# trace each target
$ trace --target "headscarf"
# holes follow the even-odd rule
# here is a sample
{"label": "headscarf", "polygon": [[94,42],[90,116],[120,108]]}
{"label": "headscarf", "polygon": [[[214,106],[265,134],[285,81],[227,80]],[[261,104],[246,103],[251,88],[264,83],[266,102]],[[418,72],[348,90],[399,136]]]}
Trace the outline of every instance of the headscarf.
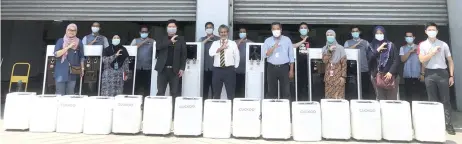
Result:
{"label": "headscarf", "polygon": [[[346,51],[345,53],[344,47],[338,44],[337,40],[333,40],[335,41],[331,43],[327,42],[326,41],[326,45],[322,48],[323,55],[324,54],[328,53],[329,47],[333,45],[336,47],[332,54],[330,62],[333,64],[335,64],[339,62],[345,55],[346,57]],[[331,30],[328,30],[326,33],[326,37],[328,33],[330,33],[334,34],[334,38],[336,35],[335,31]]]}
{"label": "headscarf", "polygon": [[117,56],[116,59],[113,60],[110,65],[113,69],[114,68],[114,64],[117,62],[119,68],[121,68],[123,66],[125,59],[129,57],[129,56],[128,52],[126,48],[120,44],[116,46],[115,46],[112,44],[111,44],[106,48],[104,48],[103,52],[103,56],[112,56],[116,54],[119,50],[123,50],[119,53],[122,55]]}
{"label": "headscarf", "polygon": [[[63,47],[67,47],[69,45],[73,43],[75,43],[74,47],[72,47],[72,49],[77,50],[80,40],[75,36],[71,37],[66,34],[68,33],[66,33],[63,38]],[[76,28],[74,29],[77,30],[77,25],[73,23],[72,23],[67,26],[66,31],[72,28]],[[66,51],[62,57],[61,62],[62,64],[67,57],[68,53],[67,51]]]}
{"label": "headscarf", "polygon": [[372,47],[372,52],[377,53],[378,53],[377,48],[384,43],[387,43],[386,48],[386,49],[381,51],[380,56],[378,61],[379,65],[378,63],[379,68],[381,67],[385,67],[386,63],[387,64],[389,56],[392,46],[386,37],[386,32],[383,26],[376,26],[373,31],[374,36],[378,30],[382,31],[382,32],[384,36],[384,40],[380,41],[374,38],[371,43]]}

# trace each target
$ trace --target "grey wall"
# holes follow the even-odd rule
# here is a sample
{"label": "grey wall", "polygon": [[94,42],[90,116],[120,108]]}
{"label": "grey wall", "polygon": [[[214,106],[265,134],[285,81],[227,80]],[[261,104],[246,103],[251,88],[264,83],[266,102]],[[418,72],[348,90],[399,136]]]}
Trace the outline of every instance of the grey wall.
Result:
{"label": "grey wall", "polygon": [[457,103],[457,110],[462,111],[462,75],[458,75],[462,73],[462,65],[460,64],[462,61],[462,57],[461,57],[457,55],[462,53],[462,16],[459,14],[462,14],[462,0],[447,0],[448,7],[449,23],[450,37],[451,41],[450,45],[452,48],[453,59],[455,63],[454,77],[455,81],[455,91]]}

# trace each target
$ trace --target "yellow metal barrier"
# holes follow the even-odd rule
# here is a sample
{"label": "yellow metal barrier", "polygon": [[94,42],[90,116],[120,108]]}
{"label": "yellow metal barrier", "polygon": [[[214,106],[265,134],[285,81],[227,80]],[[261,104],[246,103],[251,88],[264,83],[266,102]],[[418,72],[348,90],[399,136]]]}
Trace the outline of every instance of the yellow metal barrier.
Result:
{"label": "yellow metal barrier", "polygon": [[[9,87],[9,92],[11,92],[11,89],[12,83],[18,83],[20,81],[25,84],[25,88],[24,91],[27,91],[29,75],[30,71],[30,64],[28,63],[15,63],[13,66],[11,74],[10,82]],[[25,76],[20,76],[14,75],[15,67],[18,65],[26,65],[27,67],[27,75]]]}

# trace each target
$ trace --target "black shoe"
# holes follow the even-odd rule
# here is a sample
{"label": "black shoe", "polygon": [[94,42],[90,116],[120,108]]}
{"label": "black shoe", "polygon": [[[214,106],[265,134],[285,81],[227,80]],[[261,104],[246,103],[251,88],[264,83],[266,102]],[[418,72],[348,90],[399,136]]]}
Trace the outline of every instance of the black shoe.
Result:
{"label": "black shoe", "polygon": [[453,126],[449,124],[448,125],[447,123],[446,128],[447,133],[451,135],[455,135],[456,134],[455,130]]}

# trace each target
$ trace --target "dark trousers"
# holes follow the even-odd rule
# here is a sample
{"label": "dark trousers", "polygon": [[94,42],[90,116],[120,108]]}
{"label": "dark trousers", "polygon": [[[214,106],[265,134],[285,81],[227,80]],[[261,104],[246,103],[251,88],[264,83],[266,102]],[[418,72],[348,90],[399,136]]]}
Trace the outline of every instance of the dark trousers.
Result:
{"label": "dark trousers", "polygon": [[449,75],[447,70],[443,69],[426,69],[425,76],[425,83],[428,97],[429,101],[433,101],[440,102],[444,105],[445,114],[445,118],[446,124],[450,124],[451,122],[451,116],[452,110],[450,100],[449,81]]}
{"label": "dark trousers", "polygon": [[404,98],[400,98],[409,102],[416,101],[423,101],[427,100],[426,95],[425,87],[423,82],[422,82],[417,78],[404,78],[404,86],[405,94],[406,94]]}
{"label": "dark trousers", "polygon": [[372,84],[370,80],[370,76],[371,77],[369,72],[361,72],[361,83],[362,99],[375,100],[376,98],[376,96],[373,89]]}
{"label": "dark trousers", "polygon": [[209,90],[212,90],[212,95],[213,93],[213,89],[209,88],[212,86],[212,78],[213,74],[212,71],[204,71],[203,77],[204,75],[203,82],[203,100],[209,99]]}
{"label": "dark trousers", "polygon": [[238,98],[245,98],[245,74],[241,73],[237,74],[236,75],[236,88],[235,97]]}
{"label": "dark trousers", "polygon": [[308,100],[308,69],[307,56],[303,54],[301,54],[297,56],[297,65],[296,63],[297,71],[297,77],[296,75],[297,82],[298,100],[300,101],[304,100],[304,101]]}
{"label": "dark trousers", "polygon": [[148,96],[150,95],[150,91],[151,77],[151,70],[136,70],[136,80],[135,85],[136,91],[135,89],[135,94],[139,95]]}
{"label": "dark trousers", "polygon": [[176,74],[178,73],[174,73],[172,68],[164,68],[163,71],[158,73],[157,82],[157,96],[165,96],[166,89],[167,87],[167,83],[170,87],[170,95],[171,95],[173,99],[177,96],[178,96],[179,78],[180,77]]}
{"label": "dark trousers", "polygon": [[213,95],[213,99],[220,99],[223,86],[224,83],[226,91],[228,99],[228,100],[232,100],[233,99],[235,94],[236,78],[236,74],[234,66],[230,66],[228,67],[222,67],[224,68],[219,67],[215,67],[213,71],[212,83]]}
{"label": "dark trousers", "polygon": [[269,63],[267,69],[267,78],[268,90],[267,99],[278,99],[278,81],[280,87],[279,87],[281,91],[281,95],[280,99],[290,99],[290,88],[289,77],[289,73],[290,67],[289,69],[289,64],[275,65]]}

